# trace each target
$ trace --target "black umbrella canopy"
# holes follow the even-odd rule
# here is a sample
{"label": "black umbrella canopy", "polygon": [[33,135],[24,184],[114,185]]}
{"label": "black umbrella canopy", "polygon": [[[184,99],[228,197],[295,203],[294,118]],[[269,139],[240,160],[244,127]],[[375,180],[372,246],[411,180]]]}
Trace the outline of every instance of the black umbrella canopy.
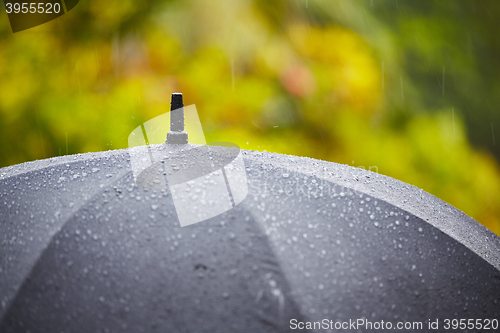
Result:
{"label": "black umbrella canopy", "polygon": [[[457,318],[492,319],[500,316],[500,239],[466,215],[422,190],[382,175],[343,165],[306,158],[241,150],[249,189],[246,198],[229,210],[201,222],[181,227],[170,187],[140,186],[132,169],[131,149],[54,158],[0,169],[0,331],[13,332],[81,331],[180,332],[288,332],[294,323],[333,320],[332,324],[360,320],[373,322],[422,322],[426,331],[428,320],[440,320]],[[197,145],[162,145],[149,146],[166,163],[180,152],[196,151]],[[370,326],[360,325],[358,331],[370,331]],[[134,151],[147,156],[151,152]]]}

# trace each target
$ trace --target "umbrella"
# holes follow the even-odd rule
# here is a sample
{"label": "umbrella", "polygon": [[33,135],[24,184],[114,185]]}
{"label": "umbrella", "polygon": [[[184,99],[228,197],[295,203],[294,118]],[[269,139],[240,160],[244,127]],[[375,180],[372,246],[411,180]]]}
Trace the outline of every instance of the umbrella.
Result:
{"label": "umbrella", "polygon": [[[164,165],[185,155],[188,160],[203,156],[202,145],[166,143],[128,149],[53,158],[0,169],[0,331],[153,332],[285,332],[292,330],[316,331],[321,329],[370,331],[381,327],[423,329],[463,329],[461,319],[474,319],[473,325],[488,323],[492,330],[498,326],[500,289],[500,239],[468,216],[422,190],[383,175],[344,165],[300,157],[227,148],[214,148],[215,169],[224,168],[240,154],[244,163],[248,194],[238,203],[207,219],[182,227],[171,185],[155,187],[158,174],[167,176],[170,172],[153,167],[142,176],[134,174],[133,159],[161,156]],[[193,199],[193,210],[201,201]]]}

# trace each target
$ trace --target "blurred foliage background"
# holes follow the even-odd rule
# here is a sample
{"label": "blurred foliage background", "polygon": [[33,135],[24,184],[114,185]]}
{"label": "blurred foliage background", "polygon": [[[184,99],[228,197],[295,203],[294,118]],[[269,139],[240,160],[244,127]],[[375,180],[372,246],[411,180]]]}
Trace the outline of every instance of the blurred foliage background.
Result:
{"label": "blurred foliage background", "polygon": [[498,32],[499,0],[470,1],[338,0],[155,0],[145,1],[123,0],[82,0],[75,9],[54,21],[13,35],[4,9],[0,16],[0,167],[54,156],[112,149],[126,148],[129,133],[143,122],[168,111],[171,92],[183,92],[186,105],[196,104],[208,141],[232,141],[245,149],[262,150],[317,158],[369,169],[418,186],[460,209],[500,235],[500,36]]}

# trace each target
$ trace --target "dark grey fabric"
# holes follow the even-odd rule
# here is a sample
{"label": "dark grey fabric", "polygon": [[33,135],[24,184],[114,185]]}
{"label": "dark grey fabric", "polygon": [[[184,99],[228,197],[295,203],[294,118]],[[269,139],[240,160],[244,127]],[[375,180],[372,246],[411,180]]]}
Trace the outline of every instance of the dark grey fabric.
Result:
{"label": "dark grey fabric", "polygon": [[[243,151],[250,194],[236,208],[203,222],[180,228],[168,187],[151,189],[138,186],[132,174],[127,150],[53,159],[0,169],[0,332],[115,331],[148,332],[289,332],[289,320],[320,321],[326,318],[336,321],[365,318],[375,321],[425,321],[438,318],[499,318],[500,271],[491,261],[495,255],[499,237],[478,227],[477,222],[436,199],[432,206],[443,225],[453,223],[453,228],[469,230],[473,237],[483,231],[491,252],[485,255],[481,245],[464,244],[436,223],[431,223],[408,208],[413,203],[400,200],[420,193],[413,206],[425,207],[425,193],[384,176],[332,163],[282,155]],[[163,144],[158,149],[169,149]]]}

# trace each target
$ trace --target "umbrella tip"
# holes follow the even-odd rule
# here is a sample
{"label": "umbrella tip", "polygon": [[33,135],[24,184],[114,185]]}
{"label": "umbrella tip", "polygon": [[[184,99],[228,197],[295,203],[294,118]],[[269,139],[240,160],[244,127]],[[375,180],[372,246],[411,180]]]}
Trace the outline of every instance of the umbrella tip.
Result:
{"label": "umbrella tip", "polygon": [[184,109],[183,98],[182,93],[173,93],[171,97],[170,127],[170,131],[167,133],[167,137],[166,144],[188,144],[188,137],[187,133],[184,128]]}
{"label": "umbrella tip", "polygon": [[171,111],[173,111],[184,106],[183,101],[183,97],[182,93],[172,93],[171,98]]}

